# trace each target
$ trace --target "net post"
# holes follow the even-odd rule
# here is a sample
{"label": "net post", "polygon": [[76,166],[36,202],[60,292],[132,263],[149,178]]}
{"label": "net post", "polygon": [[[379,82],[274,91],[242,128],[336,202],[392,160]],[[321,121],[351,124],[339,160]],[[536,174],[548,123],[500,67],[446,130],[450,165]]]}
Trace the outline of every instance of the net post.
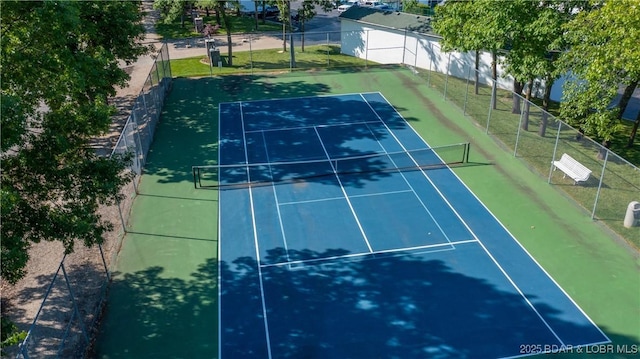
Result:
{"label": "net post", "polygon": [[463,164],[464,163],[468,163],[469,161],[470,146],[470,142],[467,142],[465,145],[465,156]]}
{"label": "net post", "polygon": [[196,176],[196,166],[192,166],[192,173],[193,177],[194,187],[195,189],[199,188],[197,187]]}

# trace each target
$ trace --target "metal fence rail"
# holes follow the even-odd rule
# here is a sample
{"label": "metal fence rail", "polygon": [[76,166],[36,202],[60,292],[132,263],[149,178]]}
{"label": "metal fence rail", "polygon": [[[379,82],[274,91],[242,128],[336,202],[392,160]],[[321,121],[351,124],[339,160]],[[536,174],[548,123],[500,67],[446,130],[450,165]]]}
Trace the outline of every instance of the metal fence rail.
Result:
{"label": "metal fence rail", "polygon": [[[231,39],[233,52],[248,52],[244,72],[268,71],[275,76],[280,69],[294,70],[288,57],[283,57],[282,62],[265,68],[254,54],[256,50],[276,49],[293,44],[299,48],[304,38],[305,46],[319,46],[314,50],[327,54],[326,60],[318,63],[298,61],[295,70],[353,68],[354,64],[332,61],[330,55],[338,53],[355,56],[365,60],[363,67],[380,64],[404,65],[410,68],[434,90],[440,92],[445,100],[454,103],[515,157],[521,160],[544,180],[553,185],[585,209],[592,219],[601,221],[621,236],[631,241],[639,234],[637,229],[622,226],[628,202],[640,200],[640,169],[509,89],[512,79],[500,76],[495,82],[491,77],[485,53],[479,71],[472,66],[472,53],[443,52],[436,38],[396,29],[384,30],[360,30],[323,33],[287,34],[283,37],[280,33],[233,35]],[[43,295],[42,303],[24,341],[20,344],[18,358],[55,357],[81,357],[89,345],[91,335],[105,299],[109,275],[108,259],[104,259],[103,246],[118,247],[120,242],[115,241],[97,247],[104,272],[95,283],[87,283],[80,267],[69,270],[64,257]],[[130,207],[137,193],[136,187],[142,173],[164,101],[172,82],[168,46],[163,44],[143,88],[132,107],[130,115],[113,150],[112,156],[132,154],[131,171],[136,178],[122,190],[123,200],[110,210],[121,224],[120,241],[126,230]],[[587,183],[576,185],[558,171],[553,171],[552,162],[564,153],[568,153],[593,172]],[[173,47],[201,47],[203,57],[207,54],[203,37],[174,41]],[[224,56],[227,50],[227,36],[214,36],[215,44]],[[64,319],[62,323],[57,319],[62,311]]]}
{"label": "metal fence rail", "polygon": [[[330,55],[339,53],[361,58],[365,68],[383,64],[403,65],[409,67],[433,89],[441,93],[444,99],[456,104],[463,112],[484,128],[488,134],[545,180],[560,190],[585,209],[592,219],[603,222],[622,237],[637,244],[638,228],[627,228],[622,225],[627,205],[632,201],[640,201],[640,169],[526,99],[511,90],[513,81],[509,75],[499,76],[495,81],[491,76],[491,54],[479,52],[479,70],[475,70],[475,53],[447,52],[442,49],[439,37],[416,33],[400,29],[368,29],[343,24],[343,31],[337,32],[293,34],[271,33],[232,35],[231,42],[233,53],[248,52],[246,63],[240,65],[239,71],[250,69],[251,72],[281,70],[335,69],[341,67],[354,67],[353,63],[343,63],[331,59]],[[283,53],[281,63],[261,64],[258,50],[282,50],[285,45],[289,48],[292,42],[296,47],[296,58],[301,59],[300,48],[303,38],[307,46],[316,46],[307,51],[327,53],[327,60],[315,63],[297,60],[294,69],[288,54]],[[591,178],[585,183],[575,185],[558,171],[554,171],[551,162],[563,154],[567,153],[592,170]],[[178,46],[201,47],[206,55],[204,38],[179,40]],[[224,56],[229,43],[226,35],[213,36],[214,42]],[[537,80],[532,92],[540,94],[546,84]],[[497,68],[498,74],[506,74],[499,60]]]}
{"label": "metal fence rail", "polygon": [[[629,228],[622,226],[629,202],[640,200],[640,169],[600,144],[526,99],[510,90],[500,89],[495,92],[495,107],[491,91],[497,85],[490,80],[488,84],[479,84],[477,93],[474,84],[476,70],[470,65],[452,62],[449,66],[463,68],[467,76],[462,78],[453,76],[449,73],[434,73],[427,70],[416,68],[416,73],[429,83],[431,88],[441,93],[444,99],[455,104],[467,115],[484,128],[486,133],[493,138],[547,182],[551,184],[582,207],[591,218],[602,222],[622,237],[633,243],[638,244],[638,228]],[[593,172],[587,181],[575,184],[573,180],[558,170],[554,170],[553,161],[559,159],[563,153],[567,153]]]}
{"label": "metal fence rail", "polygon": [[133,181],[122,189],[123,200],[115,206],[105,209],[106,213],[114,214],[111,219],[114,223],[120,222],[123,229],[115,239],[107,240],[96,248],[83,251],[84,258],[72,258],[78,254],[64,255],[52,279],[43,279],[43,284],[48,283],[46,291],[42,294],[33,289],[33,297],[41,296],[42,302],[28,331],[25,339],[19,346],[16,358],[80,358],[85,356],[106,298],[107,287],[110,280],[109,258],[105,258],[103,247],[117,248],[126,230],[130,206],[136,194],[136,187],[141,175],[165,98],[170,89],[172,81],[167,44],[163,44],[159,51],[143,88],[131,108],[131,113],[110,156],[131,155],[132,161],[129,169],[134,175]]}

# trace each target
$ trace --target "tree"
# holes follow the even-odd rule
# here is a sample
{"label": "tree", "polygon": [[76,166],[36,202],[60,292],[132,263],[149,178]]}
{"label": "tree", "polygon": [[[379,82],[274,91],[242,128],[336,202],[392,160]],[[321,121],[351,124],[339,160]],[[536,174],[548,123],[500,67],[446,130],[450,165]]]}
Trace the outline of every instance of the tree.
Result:
{"label": "tree", "polygon": [[234,6],[239,6],[238,1],[229,1],[231,2],[223,1],[216,1],[215,4],[216,13],[221,17],[222,23],[221,25],[225,28],[227,37],[228,55],[228,60],[227,62],[228,66],[233,66],[233,44],[232,39],[233,23],[231,17],[226,10],[226,4],[229,3]]}
{"label": "tree", "polygon": [[[510,6],[510,2],[502,2],[489,0],[446,2],[444,6],[437,7],[435,20],[433,26],[437,33],[443,37],[444,49],[454,49],[460,51],[489,51],[492,56],[492,80],[497,81],[497,67],[499,51],[505,48],[510,35],[508,32],[510,21],[504,7]],[[492,107],[496,109],[496,85],[492,86]],[[476,67],[478,60],[476,58]]]}
{"label": "tree", "polygon": [[287,32],[292,33],[291,20],[291,14],[290,1],[286,0],[277,0],[276,5],[279,10],[279,18],[282,23],[283,50],[283,52],[287,52],[287,35],[286,37]]}
{"label": "tree", "polygon": [[184,28],[185,26],[185,12],[193,8],[194,1],[190,0],[154,0],[154,8],[161,11],[162,16],[165,23],[169,23],[180,17],[181,23],[181,27]]}
{"label": "tree", "polygon": [[[616,1],[598,1],[592,2],[595,8],[591,11],[580,13],[564,27],[569,48],[560,58],[563,71],[570,72],[573,76],[564,84],[564,101],[561,105],[561,116],[571,124],[577,126],[587,134],[601,138],[606,147],[615,133],[623,113],[640,79],[640,4],[635,0],[618,0]],[[627,145],[632,146],[640,117],[636,122]],[[620,101],[612,105],[620,87],[624,89]]]}
{"label": "tree", "polygon": [[[521,93],[524,83],[525,100],[521,126],[523,130],[528,130],[530,103],[535,80],[542,77],[545,81],[545,90],[543,102],[544,110],[548,110],[551,88],[557,75],[556,68],[556,61],[559,53],[565,50],[566,46],[563,40],[563,33],[562,26],[568,22],[574,15],[576,11],[584,11],[587,5],[586,1],[581,2],[573,0],[561,1],[544,1],[536,2],[524,0],[514,0],[508,10],[513,26],[508,30],[512,37],[508,46],[509,50],[505,57],[506,71],[513,76],[517,83],[517,95]],[[513,113],[520,113],[520,97],[515,95]],[[547,117],[543,116],[539,134],[544,137],[546,129]]]}
{"label": "tree", "polygon": [[149,50],[139,43],[144,33],[138,2],[37,2],[3,1],[0,28],[1,63],[0,92],[2,138],[0,158],[2,164],[0,193],[1,213],[1,274],[3,280],[13,284],[25,275],[30,243],[44,241],[62,241],[66,253],[71,253],[77,240],[88,246],[102,242],[104,233],[112,228],[111,224],[95,212],[100,204],[111,204],[118,200],[120,189],[131,177],[125,173],[126,158],[99,158],[88,145],[91,138],[104,134],[109,128],[114,108],[108,104],[108,97],[115,95],[115,86],[125,86],[128,76],[118,62],[130,63]]}
{"label": "tree", "polygon": [[482,44],[472,26],[474,17],[474,10],[472,1],[460,1],[447,4],[436,8],[434,19],[433,27],[436,32],[443,37],[442,44],[443,51],[452,51],[456,50],[461,52],[474,51],[475,55],[474,67],[475,79],[474,93],[479,95],[479,51],[484,50]]}
{"label": "tree", "polygon": [[296,15],[300,25],[300,30],[302,34],[301,41],[301,51],[304,52],[305,40],[305,26],[308,21],[314,18],[317,14],[315,10],[316,5],[318,5],[326,12],[330,12],[333,8],[333,2],[328,0],[304,0],[298,10]]}

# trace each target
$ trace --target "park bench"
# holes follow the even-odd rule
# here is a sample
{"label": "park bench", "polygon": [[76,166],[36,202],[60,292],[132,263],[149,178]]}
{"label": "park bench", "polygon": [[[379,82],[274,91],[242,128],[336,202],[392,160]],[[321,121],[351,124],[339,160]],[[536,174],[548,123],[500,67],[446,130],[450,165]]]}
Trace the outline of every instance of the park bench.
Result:
{"label": "park bench", "polygon": [[573,179],[575,183],[574,184],[581,182],[587,181],[592,172],[592,171],[573,158],[569,154],[564,153],[559,160],[553,162],[554,169],[560,169],[564,173],[563,178],[567,176],[567,175]]}

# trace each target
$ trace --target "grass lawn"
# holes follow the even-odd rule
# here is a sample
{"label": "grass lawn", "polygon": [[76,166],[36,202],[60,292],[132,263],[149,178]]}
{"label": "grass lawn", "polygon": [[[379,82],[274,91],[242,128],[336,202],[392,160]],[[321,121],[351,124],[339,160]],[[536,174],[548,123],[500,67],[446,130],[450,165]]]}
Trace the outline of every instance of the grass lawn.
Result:
{"label": "grass lawn", "polygon": [[[632,201],[637,201],[640,190],[640,178],[637,169],[625,162],[622,158],[636,166],[640,165],[640,141],[636,141],[633,147],[627,149],[626,144],[632,125],[628,120],[612,142],[611,151],[617,155],[610,155],[606,164],[598,155],[600,147],[598,142],[577,138],[577,131],[564,124],[558,133],[558,122],[550,116],[544,137],[539,134],[543,116],[541,109],[531,106],[528,129],[519,131],[521,115],[512,113],[512,91],[497,90],[497,108],[490,111],[491,89],[480,85],[479,94],[474,93],[472,83],[467,87],[466,80],[452,77],[446,78],[444,74],[426,72],[421,74],[432,87],[444,94],[446,88],[446,100],[454,103],[509,152],[521,160],[534,172],[538,173],[545,181],[551,172],[551,182],[556,188],[582,206],[589,216],[595,208],[594,217],[625,239],[636,248],[640,248],[640,234],[637,227],[626,228],[622,225],[627,204]],[[550,172],[554,150],[557,158],[563,153],[568,153],[593,171],[590,180],[580,185],[575,185],[571,179],[563,177],[560,171]]]}
{"label": "grass lawn", "polygon": [[[177,19],[170,23],[165,23],[161,21],[156,24],[156,32],[164,39],[173,39],[193,37],[198,36],[202,36],[200,33],[196,32],[194,26],[190,17],[186,16],[183,28],[180,18]],[[258,21],[258,29],[255,28],[255,21],[253,17],[241,16],[231,16],[233,33],[269,32],[282,31],[282,25],[272,21]],[[209,17],[202,14],[204,24],[216,24],[216,18],[212,10]],[[219,34],[227,33],[222,27]]]}
{"label": "grass lawn", "polygon": [[[243,51],[233,52],[233,66],[227,66],[229,57],[225,54],[221,55],[224,66],[220,68],[213,68],[213,75],[222,75],[257,72],[284,70],[290,70],[290,52],[284,52],[280,49],[267,49],[269,50]],[[355,67],[362,67],[366,65],[377,65],[369,61],[368,63],[361,59],[341,54],[339,46],[329,45],[319,45],[317,46],[306,46],[304,53],[298,46],[295,53],[296,63],[296,70],[305,70],[322,68]],[[205,57],[195,57],[191,58],[171,60],[171,70],[174,77],[199,77],[211,75],[211,69]]]}
{"label": "grass lawn", "polygon": [[[487,129],[487,133],[504,146],[506,151],[512,153],[546,181],[550,173],[550,164],[554,151],[558,157],[566,151],[594,172],[587,183],[575,186],[570,179],[564,178],[559,171],[553,172],[550,182],[584,208],[587,215],[591,214],[596,203],[594,217],[624,238],[636,248],[640,248],[640,239],[637,228],[625,228],[622,224],[627,203],[636,200],[640,187],[640,178],[636,169],[612,155],[606,164],[596,156],[599,148],[598,143],[586,140],[576,141],[576,130],[564,126],[558,137],[557,122],[551,117],[544,137],[539,135],[539,130],[542,125],[542,111],[538,108],[531,106],[528,130],[518,132],[520,115],[511,113],[512,96],[510,91],[498,90],[497,108],[489,113],[491,94],[490,87],[481,86],[477,95],[473,92],[473,85],[467,86],[466,80],[452,77],[446,78],[443,74],[425,72],[421,74],[432,88],[446,94],[446,100],[454,103],[480,126]],[[211,69],[204,57],[171,60],[171,66],[173,77],[199,77],[271,71],[290,71],[290,53],[275,49],[233,52],[233,66]],[[296,47],[296,70],[305,70],[345,68],[359,69],[378,65],[355,57],[340,54],[340,46],[307,46],[304,53]],[[632,123],[628,120],[610,149],[636,166],[640,165],[640,140],[632,148],[626,148],[626,142]],[[228,65],[228,57],[224,54],[221,61]],[[600,179],[604,185],[599,187]]]}

